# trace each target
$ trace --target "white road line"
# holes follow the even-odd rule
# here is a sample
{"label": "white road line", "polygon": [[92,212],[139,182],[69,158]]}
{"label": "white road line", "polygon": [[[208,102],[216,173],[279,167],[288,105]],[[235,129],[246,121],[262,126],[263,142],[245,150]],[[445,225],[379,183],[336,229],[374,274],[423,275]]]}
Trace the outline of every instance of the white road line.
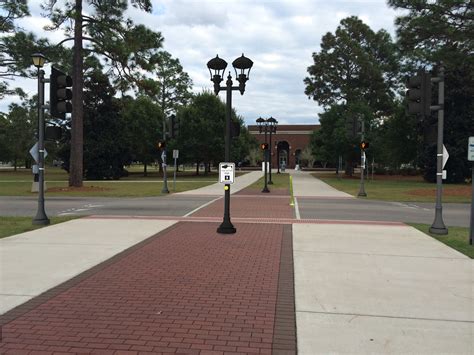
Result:
{"label": "white road line", "polygon": [[300,215],[298,202],[296,197],[294,197],[294,205],[296,217],[297,220],[301,219]]}
{"label": "white road line", "polygon": [[183,217],[187,217],[201,209],[222,198],[223,197],[220,197],[216,198],[206,203],[199,207],[184,215]]}

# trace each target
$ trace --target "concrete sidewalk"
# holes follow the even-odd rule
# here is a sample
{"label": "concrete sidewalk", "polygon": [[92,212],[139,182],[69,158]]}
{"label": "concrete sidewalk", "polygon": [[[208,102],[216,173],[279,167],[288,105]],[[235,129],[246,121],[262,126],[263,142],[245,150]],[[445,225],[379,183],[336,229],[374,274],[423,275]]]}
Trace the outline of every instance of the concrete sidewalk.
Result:
{"label": "concrete sidewalk", "polygon": [[291,170],[288,171],[292,177],[293,183],[293,193],[295,197],[319,197],[350,198],[354,198],[350,194],[337,190],[329,185],[311,175],[311,172]]}
{"label": "concrete sidewalk", "polygon": [[[404,354],[408,353],[425,354],[474,354],[474,261],[410,226],[392,224],[378,225],[369,221],[360,221],[356,224],[335,221],[329,224],[293,224],[293,240],[298,354]],[[354,198],[350,195],[338,191],[306,172],[292,171],[294,197],[309,197]]]}
{"label": "concrete sidewalk", "polygon": [[[236,177],[234,184],[231,185],[231,195],[245,188],[253,183],[262,177],[262,172],[258,171],[252,171],[243,175]],[[204,187],[192,190],[176,193],[176,195],[208,195],[223,196],[224,194],[223,184],[219,183],[215,183]]]}
{"label": "concrete sidewalk", "polygon": [[135,220],[131,219],[113,220],[77,219],[13,236],[0,239],[0,315],[5,312],[100,263],[172,225],[177,221],[147,220]]}
{"label": "concrete sidewalk", "polygon": [[298,354],[320,354],[470,354],[474,353],[474,307],[473,296],[474,274],[473,261],[467,257],[409,226],[377,226],[367,223],[367,225],[317,224],[293,224]]}

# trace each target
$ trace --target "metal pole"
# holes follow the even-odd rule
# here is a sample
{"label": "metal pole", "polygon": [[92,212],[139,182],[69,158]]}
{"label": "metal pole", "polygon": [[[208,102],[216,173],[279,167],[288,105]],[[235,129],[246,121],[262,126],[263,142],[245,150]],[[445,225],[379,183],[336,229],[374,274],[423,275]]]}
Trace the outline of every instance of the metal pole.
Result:
{"label": "metal pole", "polygon": [[[228,162],[230,161],[230,152],[231,130],[231,122],[232,88],[232,82],[231,77],[229,72],[226,83],[226,124],[225,131],[226,129],[225,142],[225,161]],[[236,232],[236,228],[232,224],[230,218],[230,184],[225,184],[224,209],[224,216],[223,221],[217,230],[218,233],[227,234],[232,234]]]}
{"label": "metal pole", "polygon": [[[161,192],[164,193],[169,193],[168,185],[167,184],[167,177],[166,156],[166,144],[163,150],[162,158],[163,176],[163,187]],[[163,107],[163,142],[166,142],[166,117],[164,109],[164,105]],[[163,106],[163,101],[162,104]]]}
{"label": "metal pole", "polygon": [[273,127],[271,126],[268,128],[270,129],[269,142],[269,178],[268,183],[269,185],[273,184],[272,177],[272,170],[271,172],[272,166],[272,135]]}
{"label": "metal pole", "polygon": [[[358,195],[360,197],[366,197],[367,195],[365,191],[364,182],[364,169],[365,161],[364,152],[364,148],[363,150],[361,146],[361,160],[360,185],[360,189]],[[361,125],[361,141],[364,141],[365,137],[364,135],[365,133],[365,124],[364,120],[362,120]]]}
{"label": "metal pole", "polygon": [[175,158],[174,161],[174,174],[173,185],[173,189],[176,193],[176,181],[177,165],[177,158]]}
{"label": "metal pole", "polygon": [[44,201],[44,106],[44,71],[38,68],[38,149],[39,181],[38,206],[37,213],[35,217],[32,222],[35,225],[48,225],[50,222],[45,212]]}
{"label": "metal pole", "polygon": [[[265,150],[264,151],[264,187],[262,191],[262,193],[268,193],[270,192],[267,186],[267,167],[268,153],[269,149]],[[265,136],[264,134],[265,139],[265,143],[267,143],[267,130],[268,126],[266,125],[264,126],[265,132]]]}
{"label": "metal pole", "polygon": [[474,237],[474,163],[473,161],[471,168],[472,172],[472,176],[471,180],[472,186],[471,206],[470,226],[470,231],[469,244],[472,245],[473,245]]}
{"label": "metal pole", "polygon": [[279,142],[277,142],[277,174],[280,174],[280,155]]}
{"label": "metal pole", "polygon": [[437,182],[436,205],[435,210],[435,218],[433,223],[429,230],[430,233],[441,235],[445,235],[449,233],[444,223],[442,215],[442,178],[443,146],[444,109],[444,67],[441,66],[438,75],[439,80],[438,103],[439,107],[438,114],[438,127],[437,150],[437,174],[436,178]]}

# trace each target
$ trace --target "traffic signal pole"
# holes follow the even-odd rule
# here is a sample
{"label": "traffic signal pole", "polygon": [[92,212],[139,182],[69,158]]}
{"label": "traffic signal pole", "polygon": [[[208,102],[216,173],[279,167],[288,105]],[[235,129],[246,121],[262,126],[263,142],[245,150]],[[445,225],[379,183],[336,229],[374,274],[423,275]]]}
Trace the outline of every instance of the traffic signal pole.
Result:
{"label": "traffic signal pole", "polygon": [[438,92],[438,106],[433,108],[438,110],[438,126],[437,149],[437,171],[436,175],[437,187],[436,197],[435,216],[434,221],[429,230],[430,233],[441,235],[445,235],[448,234],[448,230],[445,225],[442,216],[442,187],[443,153],[443,139],[444,117],[444,67],[440,66],[438,76],[432,79],[433,82],[438,82],[439,89]]}
{"label": "traffic signal pole", "polygon": [[[365,149],[361,146],[360,146],[361,152],[361,158],[360,179],[360,189],[358,195],[360,197],[366,197],[367,195],[365,191],[364,180],[365,156],[364,158]],[[364,142],[365,138],[365,123],[363,119],[361,122],[361,142]]]}
{"label": "traffic signal pole", "polygon": [[46,80],[44,78],[44,71],[38,68],[38,162],[39,170],[38,203],[37,213],[32,222],[35,225],[48,225],[50,221],[45,212],[44,199],[44,130],[45,125],[44,120],[44,85]]}
{"label": "traffic signal pole", "polygon": [[[266,146],[266,147],[264,150],[264,188],[262,189],[262,193],[268,193],[270,192],[267,185],[268,181],[267,180],[267,170],[268,154],[268,150],[269,152],[268,146]],[[267,145],[267,131],[268,126],[265,126],[264,136],[265,141],[265,145]]]}

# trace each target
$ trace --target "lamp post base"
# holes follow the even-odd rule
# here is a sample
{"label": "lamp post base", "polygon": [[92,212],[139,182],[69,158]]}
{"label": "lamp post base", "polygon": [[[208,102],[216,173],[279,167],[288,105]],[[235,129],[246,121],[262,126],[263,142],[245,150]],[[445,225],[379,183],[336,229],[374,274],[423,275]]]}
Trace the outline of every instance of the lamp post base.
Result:
{"label": "lamp post base", "polygon": [[225,221],[218,227],[217,232],[217,233],[224,234],[232,234],[236,233],[236,229],[232,224],[230,221]]}
{"label": "lamp post base", "polygon": [[271,191],[266,187],[264,187],[262,191],[262,193],[268,193]]}
{"label": "lamp post base", "polygon": [[358,195],[358,197],[367,197],[367,195],[365,191],[361,192],[359,192]]}
{"label": "lamp post base", "polygon": [[429,230],[430,233],[440,235],[444,235],[448,234],[448,230],[445,225],[442,216],[442,208],[438,207],[435,207],[435,219]]}
{"label": "lamp post base", "polygon": [[270,179],[267,183],[267,184],[272,185],[273,183],[272,179],[271,181]]}

